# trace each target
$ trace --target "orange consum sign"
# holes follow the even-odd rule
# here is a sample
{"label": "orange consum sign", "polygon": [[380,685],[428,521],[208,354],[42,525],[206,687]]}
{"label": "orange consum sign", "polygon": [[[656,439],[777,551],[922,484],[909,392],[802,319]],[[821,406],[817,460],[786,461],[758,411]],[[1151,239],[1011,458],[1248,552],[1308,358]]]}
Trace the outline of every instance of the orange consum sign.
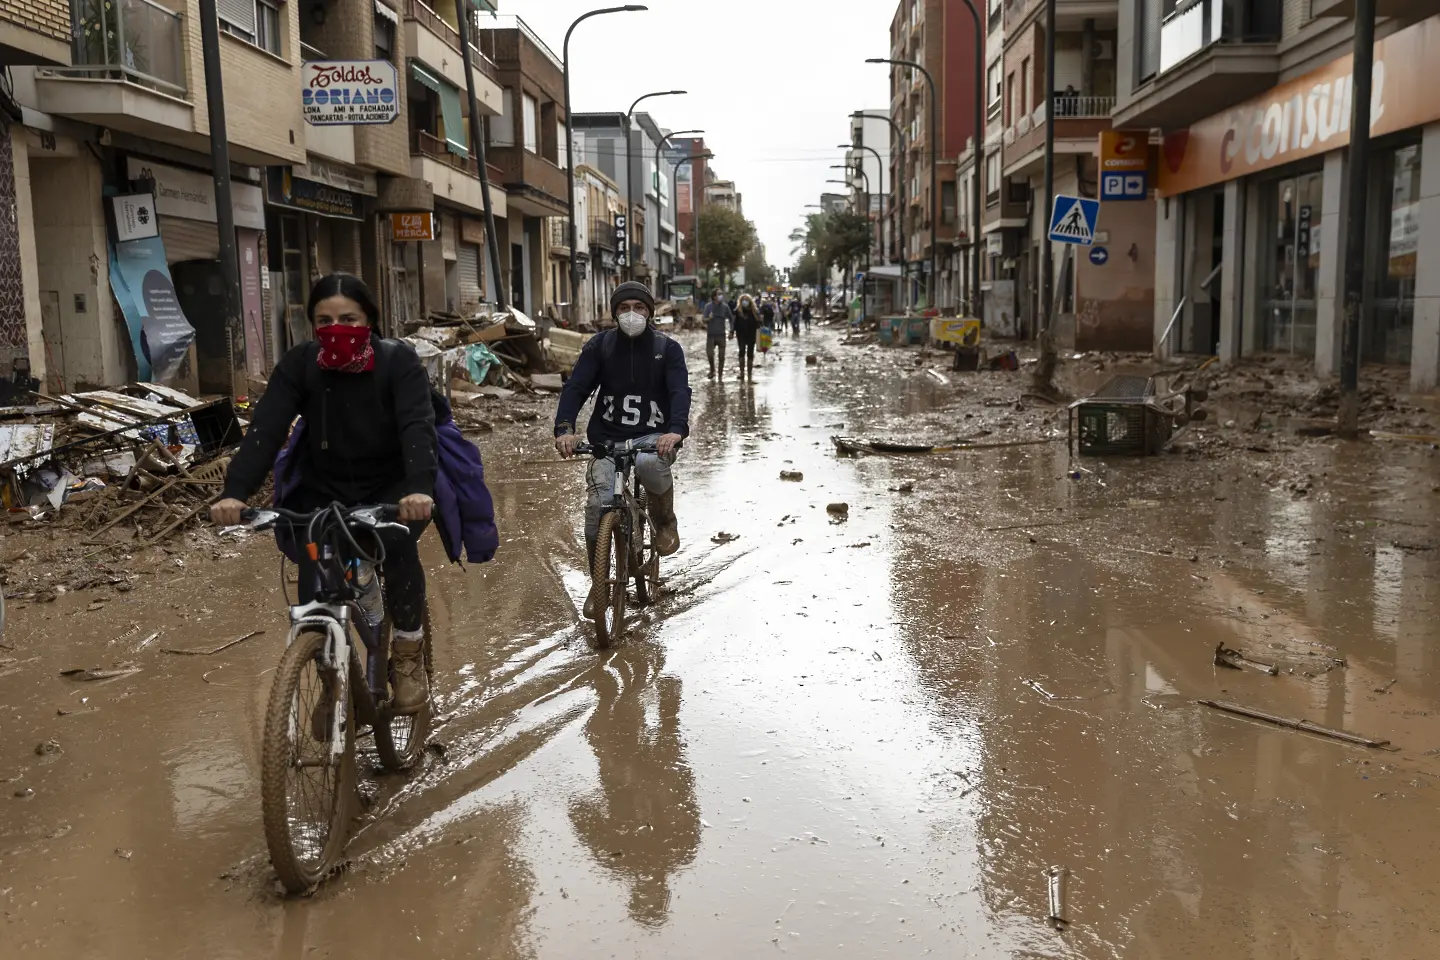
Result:
{"label": "orange consum sign", "polygon": [[1145,130],[1122,130],[1106,130],[1100,133],[1100,163],[1103,172],[1139,172],[1147,170],[1149,165],[1149,133]]}
{"label": "orange consum sign", "polygon": [[435,239],[433,213],[425,212],[416,213],[391,213],[391,225],[392,241],[419,241]]}

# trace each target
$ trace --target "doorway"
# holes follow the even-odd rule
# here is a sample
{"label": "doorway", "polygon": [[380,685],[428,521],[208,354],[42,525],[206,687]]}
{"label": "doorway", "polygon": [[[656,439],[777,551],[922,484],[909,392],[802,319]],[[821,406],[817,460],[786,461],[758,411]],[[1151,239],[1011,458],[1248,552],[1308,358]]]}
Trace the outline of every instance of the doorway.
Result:
{"label": "doorway", "polygon": [[1264,232],[1260,268],[1262,272],[1262,348],[1265,352],[1313,355],[1316,346],[1317,292],[1320,256],[1320,222],[1322,214],[1323,173],[1317,171],[1280,179],[1261,186],[1262,214]]}
{"label": "doorway", "polygon": [[520,309],[524,310],[526,302],[525,291],[526,287],[525,278],[524,248],[522,244],[512,244],[511,269],[511,304]]}

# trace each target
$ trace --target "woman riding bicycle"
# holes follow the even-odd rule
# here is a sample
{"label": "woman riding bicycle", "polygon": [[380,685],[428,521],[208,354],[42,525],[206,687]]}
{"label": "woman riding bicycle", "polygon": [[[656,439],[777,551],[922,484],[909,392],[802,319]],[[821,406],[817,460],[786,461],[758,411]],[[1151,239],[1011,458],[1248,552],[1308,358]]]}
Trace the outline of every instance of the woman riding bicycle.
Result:
{"label": "woman riding bicycle", "polygon": [[[379,534],[384,544],[384,603],[391,619],[394,706],[398,713],[420,708],[428,699],[428,684],[422,658],[425,581],[417,540],[431,517],[437,472],[437,436],[429,380],[414,350],[402,342],[382,339],[378,332],[380,312],[367,286],[353,275],[335,273],[314,283],[307,309],[317,340],[294,347],[277,364],[243,441],[228,468],[221,499],[210,508],[213,522],[223,525],[239,524],[248,499],[259,489],[285,443],[298,414],[307,425],[292,458],[298,477],[297,489],[281,505],[293,511],[312,511],[336,502],[344,506],[399,503],[399,520],[410,525],[410,536],[387,530]],[[315,588],[314,565],[302,555],[299,583],[300,603],[311,602]]]}

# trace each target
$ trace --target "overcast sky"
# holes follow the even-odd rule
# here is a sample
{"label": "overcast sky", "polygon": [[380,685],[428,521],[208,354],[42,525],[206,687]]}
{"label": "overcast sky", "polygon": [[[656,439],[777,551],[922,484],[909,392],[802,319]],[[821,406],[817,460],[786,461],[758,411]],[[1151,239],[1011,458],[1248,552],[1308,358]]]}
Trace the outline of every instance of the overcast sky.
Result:
{"label": "overcast sky", "polygon": [[[791,264],[789,235],[822,191],[839,189],[823,182],[842,173],[827,169],[844,158],[837,145],[849,139],[849,114],[858,109],[885,111],[887,103],[887,68],[863,63],[867,57],[888,55],[888,27],[896,5],[892,0],[648,0],[649,11],[594,16],[576,28],[571,41],[571,90],[576,112],[624,111],[637,96],[654,90],[685,89],[689,95],[654,99],[642,104],[664,129],[702,128],[719,177],[734,180],[743,196],[744,214],[755,223],[772,265]],[[625,0],[499,0],[500,13],[520,15],[560,57],[565,30],[577,15]]]}

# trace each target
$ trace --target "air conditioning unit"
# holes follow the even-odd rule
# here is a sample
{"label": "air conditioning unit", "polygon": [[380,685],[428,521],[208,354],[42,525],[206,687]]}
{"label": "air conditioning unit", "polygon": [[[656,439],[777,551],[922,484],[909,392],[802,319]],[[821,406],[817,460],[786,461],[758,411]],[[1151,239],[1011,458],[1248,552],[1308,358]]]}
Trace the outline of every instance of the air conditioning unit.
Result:
{"label": "air conditioning unit", "polygon": [[1107,61],[1115,59],[1115,42],[1111,39],[1098,39],[1093,42],[1092,55],[1095,60],[1100,61]]}

